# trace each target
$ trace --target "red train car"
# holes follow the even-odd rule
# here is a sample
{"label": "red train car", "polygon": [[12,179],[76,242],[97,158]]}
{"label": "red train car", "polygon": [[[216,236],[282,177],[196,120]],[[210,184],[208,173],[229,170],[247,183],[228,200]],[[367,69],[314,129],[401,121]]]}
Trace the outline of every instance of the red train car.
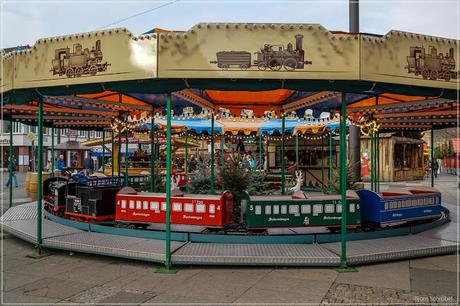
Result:
{"label": "red train car", "polygon": [[[219,195],[209,195],[189,194],[182,196],[177,196],[171,197],[171,224],[179,224],[196,225],[210,227],[221,227],[233,221],[233,195],[227,191]],[[127,225],[142,226],[151,223],[165,223],[166,217],[166,198],[164,193],[133,192],[130,190],[123,189],[117,194],[116,201],[116,210],[115,221],[119,223]]]}

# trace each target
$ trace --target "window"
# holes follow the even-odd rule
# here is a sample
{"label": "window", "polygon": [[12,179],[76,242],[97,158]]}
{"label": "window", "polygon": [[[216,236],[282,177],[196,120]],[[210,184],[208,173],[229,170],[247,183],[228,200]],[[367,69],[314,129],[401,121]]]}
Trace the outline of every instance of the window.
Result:
{"label": "window", "polygon": [[159,202],[155,201],[151,201],[153,202],[150,202],[150,209],[155,211],[159,210]]}
{"label": "window", "polygon": [[138,200],[136,202],[136,209],[138,209],[138,210],[142,209],[142,201]]}
{"label": "window", "polygon": [[323,205],[321,204],[316,204],[314,205],[313,206],[313,214],[318,214],[323,212]]}
{"label": "window", "polygon": [[334,204],[326,204],[324,208],[325,209],[325,213],[334,213]]}
{"label": "window", "polygon": [[199,213],[205,213],[206,209],[205,211],[205,205],[203,204],[196,204],[196,212]]}
{"label": "window", "polygon": [[257,215],[261,215],[261,212],[262,210],[260,205],[256,205],[255,208],[255,214]]}
{"label": "window", "polygon": [[291,214],[298,215],[299,213],[299,206],[297,205],[289,205],[289,213]]}
{"label": "window", "polygon": [[309,205],[301,205],[301,213],[304,214],[310,214],[311,212],[311,206]]}
{"label": "window", "polygon": [[126,200],[121,200],[121,207],[122,209],[126,209]]}
{"label": "window", "polygon": [[166,202],[162,202],[161,205],[161,210],[166,211]]}
{"label": "window", "polygon": [[272,210],[271,207],[272,209],[271,205],[266,205],[265,208],[265,213],[266,215],[270,215]]}
{"label": "window", "polygon": [[129,209],[134,209],[134,200],[130,200],[129,203]]}
{"label": "window", "polygon": [[281,205],[281,214],[287,214],[287,205]]}
{"label": "window", "polygon": [[173,211],[179,212],[182,211],[182,203],[178,203],[176,202],[174,203],[173,204]]}
{"label": "window", "polygon": [[273,214],[279,214],[279,205],[273,205]]}
{"label": "window", "polygon": [[342,205],[340,204],[336,204],[336,213],[342,213]]}
{"label": "window", "polygon": [[214,214],[215,212],[215,204],[210,204],[209,207],[209,214]]}
{"label": "window", "polygon": [[193,212],[193,204],[191,203],[185,203],[184,208],[184,212]]}
{"label": "window", "polygon": [[144,210],[148,210],[149,206],[149,205],[148,201],[143,201],[143,208]]}
{"label": "window", "polygon": [[387,201],[384,205],[384,209],[387,210],[388,210],[388,205]]}
{"label": "window", "polygon": [[350,213],[354,213],[355,211],[355,204],[351,203],[349,205],[349,211]]}

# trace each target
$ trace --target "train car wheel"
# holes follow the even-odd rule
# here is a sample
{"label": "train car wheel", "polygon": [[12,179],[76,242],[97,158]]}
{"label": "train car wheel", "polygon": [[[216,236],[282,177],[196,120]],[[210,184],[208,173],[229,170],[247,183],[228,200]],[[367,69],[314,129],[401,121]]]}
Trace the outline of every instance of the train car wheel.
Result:
{"label": "train car wheel", "polygon": [[293,58],[287,58],[283,63],[284,68],[288,71],[294,71],[297,65],[297,61]]}
{"label": "train car wheel", "polygon": [[81,67],[77,67],[76,69],[75,67],[75,76],[77,77],[81,77],[83,73],[83,69]]}
{"label": "train car wheel", "polygon": [[74,77],[75,73],[73,68],[67,68],[66,73],[67,77],[70,78]]}
{"label": "train car wheel", "polygon": [[437,80],[438,78],[438,72],[436,71],[431,71],[430,75],[430,79],[433,80]]}
{"label": "train car wheel", "polygon": [[125,226],[127,227],[125,228],[130,229],[135,229],[136,228],[135,224],[129,224]]}
{"label": "train car wheel", "polygon": [[97,72],[98,70],[98,68],[94,65],[92,65],[89,69],[89,73],[94,76]]}
{"label": "train car wheel", "polygon": [[245,64],[241,65],[240,69],[241,67],[241,70],[246,70],[250,67],[248,66],[250,65]]}
{"label": "train car wheel", "polygon": [[274,71],[279,71],[281,69],[282,65],[281,61],[278,59],[276,58],[272,58],[274,59],[271,59],[268,63],[269,68]]}
{"label": "train car wheel", "polygon": [[222,70],[228,70],[229,66],[226,64],[224,64],[221,66]]}
{"label": "train car wheel", "polygon": [[265,71],[267,67],[265,63],[259,63],[258,65],[258,69],[262,71]]}
{"label": "train car wheel", "polygon": [[423,70],[422,71],[422,75],[423,79],[428,79],[428,78],[430,74],[429,70],[425,69]]}

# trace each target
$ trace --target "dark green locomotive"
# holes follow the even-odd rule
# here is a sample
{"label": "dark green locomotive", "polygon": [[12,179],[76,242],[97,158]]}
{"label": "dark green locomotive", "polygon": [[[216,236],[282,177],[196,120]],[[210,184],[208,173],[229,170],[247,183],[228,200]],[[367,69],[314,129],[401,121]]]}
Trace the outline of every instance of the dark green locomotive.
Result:
{"label": "dark green locomotive", "polygon": [[[248,228],[295,227],[310,227],[319,226],[331,228],[340,227],[342,218],[342,207],[340,195],[320,195],[304,196],[304,198],[296,199],[288,195],[284,196],[250,196],[246,193],[242,196],[241,207],[244,222]],[[360,200],[356,193],[352,191],[347,191],[347,227],[358,227],[361,223],[361,209]]]}

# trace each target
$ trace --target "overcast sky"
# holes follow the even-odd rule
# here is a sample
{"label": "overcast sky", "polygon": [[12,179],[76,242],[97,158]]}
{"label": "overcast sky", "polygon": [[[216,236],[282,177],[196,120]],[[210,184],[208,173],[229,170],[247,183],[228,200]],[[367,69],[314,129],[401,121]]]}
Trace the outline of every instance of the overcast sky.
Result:
{"label": "overcast sky", "polygon": [[[39,38],[96,30],[109,24],[148,10],[152,11],[119,23],[110,27],[126,27],[137,35],[155,27],[173,30],[186,30],[195,24],[201,22],[254,22],[277,23],[319,23],[329,30],[337,30],[348,31],[348,0],[340,1],[222,1],[189,1],[185,0],[153,1],[47,1],[16,1],[0,0],[2,4],[1,11],[2,48],[26,44],[32,44]],[[459,39],[459,8],[460,0],[440,1],[361,1],[360,10],[360,32],[383,34],[393,29]],[[163,6],[153,11],[155,7]]]}

